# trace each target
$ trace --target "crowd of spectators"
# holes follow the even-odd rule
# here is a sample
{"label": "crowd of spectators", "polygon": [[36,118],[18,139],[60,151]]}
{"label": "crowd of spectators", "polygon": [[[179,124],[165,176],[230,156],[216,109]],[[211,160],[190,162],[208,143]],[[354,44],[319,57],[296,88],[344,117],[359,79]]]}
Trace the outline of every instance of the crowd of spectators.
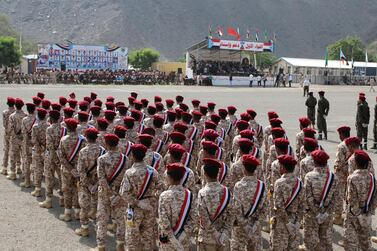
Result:
{"label": "crowd of spectators", "polygon": [[253,65],[239,62],[235,62],[215,61],[197,61],[194,67],[196,71],[197,74],[210,75],[227,75],[231,74],[234,76],[249,76],[250,74],[254,75],[258,75],[258,72]]}

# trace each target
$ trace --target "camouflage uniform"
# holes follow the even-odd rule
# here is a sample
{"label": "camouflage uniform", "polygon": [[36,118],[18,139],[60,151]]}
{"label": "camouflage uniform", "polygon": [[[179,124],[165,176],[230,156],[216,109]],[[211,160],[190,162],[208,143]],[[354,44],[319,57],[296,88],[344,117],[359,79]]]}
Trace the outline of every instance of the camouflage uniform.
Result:
{"label": "camouflage uniform", "polygon": [[262,147],[263,141],[264,140],[263,127],[254,120],[250,120],[249,123],[251,128],[256,132],[255,136],[257,140],[256,139],[255,143],[258,147]]}
{"label": "camouflage uniform", "polygon": [[[154,237],[156,222],[155,216],[158,204],[158,196],[164,189],[164,185],[157,171],[152,169],[144,162],[135,162],[130,169],[127,170],[124,176],[120,192],[120,194],[125,201],[125,204],[134,210],[134,218],[131,225],[126,224],[126,247],[128,251],[137,250],[149,250],[155,246],[156,235]],[[153,172],[153,176],[150,184],[147,190],[141,200],[138,199],[138,195],[142,186],[147,170]],[[142,202],[143,206],[140,206]]]}
{"label": "camouflage uniform", "polygon": [[[282,175],[282,177],[275,182],[273,198],[274,205],[273,212],[273,217],[271,221],[271,248],[273,251],[278,250],[280,251],[297,250],[299,245],[300,237],[299,226],[302,219],[303,213],[304,192],[302,190],[288,208],[286,208],[286,204],[289,199],[296,184],[297,180],[293,173],[287,173]],[[291,225],[291,233],[288,232],[287,224]]]}
{"label": "camouflage uniform", "polygon": [[41,188],[42,178],[43,178],[44,162],[46,146],[46,130],[49,125],[46,120],[39,120],[38,123],[33,126],[32,130],[32,134],[33,154],[33,161],[34,165],[33,170],[34,186],[37,188]]}
{"label": "camouflage uniform", "polygon": [[23,141],[21,130],[22,119],[26,116],[28,116],[22,111],[24,110],[17,110],[9,116],[8,128],[10,133],[10,170],[9,174],[11,175],[15,175],[16,173],[16,165],[18,169],[19,167],[20,169],[21,161],[21,155],[22,139]]}
{"label": "camouflage uniform", "polygon": [[347,178],[347,205],[346,216],[344,224],[344,238],[345,236],[344,246],[346,251],[351,250],[371,250],[371,247],[369,238],[372,232],[371,218],[377,206],[377,201],[374,194],[367,212],[364,211],[364,206],[367,199],[370,187],[370,175],[367,169],[357,169]]}
{"label": "camouflage uniform", "polygon": [[299,170],[296,174],[296,176],[303,180],[305,179],[306,174],[312,171],[313,171],[314,167],[314,162],[310,154],[305,157],[305,158],[300,161],[299,166]]}
{"label": "camouflage uniform", "polygon": [[165,168],[163,160],[163,158],[159,153],[155,152],[150,149],[149,148],[144,159],[145,163],[147,163],[147,165],[154,166],[156,170],[161,175],[165,172]]}
{"label": "camouflage uniform", "polygon": [[128,129],[126,133],[126,138],[127,140],[132,142],[134,143],[138,142],[138,133],[136,128],[135,130],[136,126],[136,123],[134,127],[132,128],[134,129]]}
{"label": "camouflage uniform", "polygon": [[21,130],[23,137],[22,147],[22,151],[23,171],[22,169],[23,174],[26,184],[30,184],[31,178],[31,174],[32,154],[31,133],[33,126],[36,121],[36,117],[35,114],[30,114],[25,117],[24,117],[22,121]]}
{"label": "camouflage uniform", "polygon": [[301,159],[300,158],[300,152],[301,148],[304,144],[304,136],[305,138],[303,131],[300,131],[300,132],[296,134],[296,149],[295,147],[296,153],[296,159],[299,163]]}
{"label": "camouflage uniform", "polygon": [[[238,160],[232,164],[231,168],[230,169],[231,175],[230,173],[231,179],[231,183],[230,187],[232,187],[239,181],[244,177],[244,175],[243,171],[244,167],[242,163],[242,158],[238,158]],[[264,179],[263,172],[260,164],[256,169],[255,172],[256,177],[261,180],[263,181]],[[261,156],[258,156],[257,158],[260,162],[261,160]]]}
{"label": "camouflage uniform", "polygon": [[[120,196],[119,192],[125,171],[129,166],[127,157],[123,155],[125,163],[120,167],[118,174],[111,180],[112,175],[120,162],[121,154],[119,150],[115,151],[111,150],[98,158],[98,163],[97,170],[99,187],[98,188],[97,222],[97,246],[105,246],[107,233],[107,224],[111,216],[111,217],[117,226],[115,237],[118,244],[124,243],[125,235],[125,223],[124,218],[125,204],[124,199]],[[98,145],[94,146],[99,150],[98,149]]]}
{"label": "camouflage uniform", "polygon": [[[304,216],[304,243],[306,248],[314,250],[332,250],[333,225],[332,218],[333,212],[338,199],[338,179],[334,175],[334,179],[326,197],[326,198],[323,202],[323,206],[320,206],[322,199],[324,189],[329,175],[330,175],[328,167],[315,167],[313,171],[309,172],[305,177],[304,185],[305,191],[305,201],[307,209]],[[321,219],[318,217],[324,217]]]}
{"label": "camouflage uniform", "polygon": [[2,173],[5,174],[7,173],[8,162],[9,160],[10,140],[10,137],[11,133],[9,129],[9,118],[11,114],[15,111],[15,108],[13,107],[9,107],[8,109],[3,111],[3,125],[4,129],[3,148],[4,153],[3,158],[3,165],[2,163],[3,168]]}
{"label": "camouflage uniform", "polygon": [[[200,224],[198,236],[198,242],[199,248],[197,249],[201,251],[218,250],[229,250],[229,244],[231,233],[231,229],[233,220],[231,204],[231,197],[228,206],[224,210],[222,214],[213,222],[213,218],[216,214],[217,209],[221,203],[221,199],[224,195],[224,186],[223,186],[217,182],[209,182],[198,192],[198,213]],[[221,236],[224,236],[224,241],[222,245],[219,240]]]}
{"label": "camouflage uniform", "polygon": [[374,107],[374,115],[373,130],[373,136],[374,140],[373,149],[377,149],[377,103]]}
{"label": "camouflage uniform", "polygon": [[158,221],[159,235],[163,237],[167,237],[168,241],[167,243],[160,243],[160,250],[168,251],[169,250],[175,251],[176,250],[190,250],[191,244],[190,237],[193,236],[193,233],[195,225],[195,213],[196,207],[192,198],[191,204],[188,215],[183,227],[183,230],[178,237],[174,235],[173,228],[178,222],[183,205],[185,196],[185,189],[180,185],[171,185],[168,190],[161,193],[159,200],[158,211]]}
{"label": "camouflage uniform", "polygon": [[348,173],[348,159],[350,154],[348,148],[345,143],[343,140],[339,145],[338,143],[336,155],[334,163],[334,172],[338,179],[338,183],[339,198],[339,202],[335,210],[336,215],[341,215],[343,211],[343,205],[346,200],[347,181]]}

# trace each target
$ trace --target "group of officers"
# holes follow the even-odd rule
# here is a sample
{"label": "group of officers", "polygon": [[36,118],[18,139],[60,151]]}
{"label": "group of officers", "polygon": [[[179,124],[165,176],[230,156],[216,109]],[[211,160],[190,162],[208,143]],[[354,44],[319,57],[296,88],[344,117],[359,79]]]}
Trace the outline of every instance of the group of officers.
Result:
{"label": "group of officers", "polygon": [[[97,246],[95,250],[105,250],[107,231],[115,232],[116,250],[190,250],[195,246],[200,250],[262,250],[262,231],[270,232],[270,250],[332,250],[333,224],[344,225],[344,240],[340,243],[347,250],[371,250],[372,217],[377,206],[374,170],[371,160],[366,152],[360,149],[360,139],[351,135],[349,126],[338,127],[340,143],[335,157],[334,172],[328,166],[329,156],[318,141],[310,119],[306,117],[298,118],[299,130],[294,140],[289,141],[278,114],[273,111],[268,112],[269,125],[264,128],[256,121],[257,112],[251,109],[239,114],[234,106],[216,109],[216,103],[210,102],[204,105],[194,98],[191,109],[182,96],[165,100],[155,95],[153,103],[144,98],[139,100],[136,92],[131,93],[127,104],[110,96],[103,103],[94,92],[77,102],[75,93],[70,93],[68,98],[61,96],[57,102],[52,102],[45,98],[45,93],[38,93],[28,104],[19,98],[8,97],[7,102],[8,109],[3,112],[4,138],[4,154],[2,174],[10,180],[22,179],[21,188],[33,187],[32,196],[40,197],[43,177],[46,189],[45,200],[38,205],[43,208],[52,208],[54,189],[65,212],[58,217],[63,221],[79,220],[82,226],[74,232],[83,237],[88,236],[91,220],[95,220]],[[302,238],[300,228],[304,234]]]}

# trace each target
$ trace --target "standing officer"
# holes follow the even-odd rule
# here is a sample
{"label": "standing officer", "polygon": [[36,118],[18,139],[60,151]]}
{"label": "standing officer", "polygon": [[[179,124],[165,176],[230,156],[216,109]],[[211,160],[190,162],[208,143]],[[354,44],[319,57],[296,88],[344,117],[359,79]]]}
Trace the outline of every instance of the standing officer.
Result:
{"label": "standing officer", "polygon": [[324,135],[324,139],[327,140],[327,127],[326,118],[329,112],[329,102],[324,96],[325,92],[323,91],[319,91],[318,94],[319,94],[319,98],[317,111],[317,115],[318,123],[317,121],[318,131],[319,133],[318,140],[322,140],[322,132]]}
{"label": "standing officer", "polygon": [[3,163],[1,173],[1,174],[6,175],[7,175],[7,170],[9,159],[10,139],[10,133],[8,125],[9,125],[9,118],[11,114],[15,111],[14,104],[15,106],[15,99],[11,97],[7,97],[7,103],[8,107],[7,109],[3,111],[3,121],[4,133],[3,150],[4,148]]}
{"label": "standing officer", "polygon": [[309,92],[308,95],[308,97],[305,103],[305,104],[307,107],[307,117],[310,119],[312,127],[314,128],[315,126],[315,108],[317,104],[317,99],[313,96],[313,92]]}
{"label": "standing officer", "polygon": [[361,144],[361,148],[363,148],[367,151],[367,146],[368,126],[370,118],[370,113],[368,104],[364,95],[360,95],[357,104],[356,125],[357,132],[357,136],[360,140],[362,142]]}

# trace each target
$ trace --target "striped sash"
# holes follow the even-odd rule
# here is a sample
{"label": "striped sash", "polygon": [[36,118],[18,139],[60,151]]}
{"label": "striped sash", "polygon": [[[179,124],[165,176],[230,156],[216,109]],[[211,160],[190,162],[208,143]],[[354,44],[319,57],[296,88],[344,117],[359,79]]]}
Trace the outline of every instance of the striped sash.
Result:
{"label": "striped sash", "polygon": [[226,133],[228,136],[231,131],[233,127],[232,123],[229,123],[229,125],[226,131]]}
{"label": "striped sash", "polygon": [[188,138],[191,140],[194,140],[196,138],[198,131],[197,127],[193,126],[192,127],[192,131],[190,133]]}
{"label": "striped sash", "polygon": [[256,158],[259,158],[260,152],[259,148],[255,147],[253,147],[253,150],[249,153],[252,155]]}
{"label": "striped sash", "polygon": [[292,147],[293,146],[289,145],[288,144],[287,155],[293,156],[294,152]]}
{"label": "striped sash", "polygon": [[217,208],[215,213],[211,219],[212,224],[221,216],[227,207],[230,201],[231,194],[229,189],[225,186],[223,186],[223,193],[222,197],[220,201],[220,203]]}
{"label": "striped sash", "polygon": [[33,122],[32,122],[30,127],[27,131],[30,135],[31,132],[33,127],[36,122],[36,118],[34,118]]}
{"label": "striped sash", "polygon": [[223,142],[223,139],[220,137],[217,138],[217,143],[218,147],[221,147]]}
{"label": "striped sash", "polygon": [[369,172],[370,182],[368,194],[367,200],[365,202],[363,211],[366,213],[369,211],[369,208],[375,193],[375,178],[373,174]]}
{"label": "striped sash", "polygon": [[261,125],[257,124],[256,133],[257,137],[258,136],[262,133],[263,130]]}
{"label": "striped sash", "polygon": [[120,158],[117,164],[114,169],[112,174],[108,177],[107,176],[107,180],[108,182],[110,186],[113,182],[119,175],[125,166],[125,165],[127,158],[124,154],[121,153],[120,156]]}
{"label": "striped sash", "polygon": [[221,160],[223,155],[223,151],[222,148],[219,147],[217,152],[216,153],[216,158],[217,160]]}
{"label": "striped sash", "polygon": [[132,142],[128,141],[127,142],[127,143],[125,147],[124,154],[128,157],[131,151],[131,146],[134,144]]}
{"label": "striped sash", "polygon": [[302,189],[302,183],[300,179],[298,178],[296,178],[296,183],[292,191],[291,195],[288,199],[285,204],[285,209],[288,209],[290,206],[294,201],[297,197]]}
{"label": "striped sash", "polygon": [[182,207],[181,208],[178,221],[174,227],[173,228],[173,233],[177,239],[178,239],[181,233],[183,232],[185,224],[189,215],[193,198],[193,196],[191,192],[187,189],[185,191],[185,195]]}
{"label": "striped sash", "polygon": [[73,160],[77,155],[80,150],[80,149],[82,145],[85,140],[85,139],[82,135],[78,135],[78,138],[77,138],[75,146],[71,153],[69,157],[68,162],[72,162]]}
{"label": "striped sash", "polygon": [[94,165],[87,171],[87,175],[89,175],[97,166],[97,161],[98,157],[99,157],[105,154],[106,152],[105,148],[101,146],[100,147],[100,152],[95,161]]}
{"label": "striped sash", "polygon": [[333,173],[329,171],[327,172],[327,176],[325,184],[321,194],[321,199],[319,207],[322,208],[324,207],[324,204],[327,197],[329,193],[333,183],[334,179],[334,173]]}
{"label": "striped sash", "polygon": [[147,167],[146,173],[145,175],[142,186],[141,186],[139,191],[137,195],[137,199],[140,200],[142,200],[150,185],[153,179],[153,175],[154,171],[152,167],[148,166]]}
{"label": "striped sash", "polygon": [[142,132],[144,129],[144,124],[142,120],[139,124],[139,127],[137,131],[138,133],[142,133]]}
{"label": "striped sash", "polygon": [[164,145],[164,142],[162,140],[158,139],[158,140],[155,147],[154,151],[158,153],[160,153]]}
{"label": "striped sash", "polygon": [[160,165],[161,159],[161,155],[159,153],[155,152],[153,152],[153,155],[151,165],[155,170],[158,170]]}
{"label": "striped sash", "polygon": [[224,140],[227,134],[227,133],[226,129],[222,128],[221,129],[221,136],[220,134],[221,139],[223,139]]}
{"label": "striped sash", "polygon": [[225,179],[228,174],[229,170],[228,166],[223,162],[222,161],[222,165],[219,171],[218,180],[221,185],[223,183]]}
{"label": "striped sash", "polygon": [[190,170],[187,166],[186,169],[186,170],[184,175],[181,180],[180,184],[181,184],[184,188],[188,180],[190,174]]}
{"label": "striped sash", "polygon": [[192,154],[194,147],[194,141],[192,140],[187,141],[189,142],[189,145],[187,151],[190,155]]}
{"label": "striped sash", "polygon": [[60,134],[60,138],[62,138],[62,137],[67,135],[67,128],[65,127],[61,127]]}
{"label": "striped sash", "polygon": [[246,218],[251,216],[254,214],[258,207],[264,195],[265,187],[264,183],[260,180],[258,180],[257,183],[257,187],[252,200],[250,207],[246,213],[245,216]]}
{"label": "striped sash", "polygon": [[163,141],[165,145],[168,141],[169,139],[169,133],[165,131],[164,132],[164,136],[162,141]]}
{"label": "striped sash", "polygon": [[190,154],[186,152],[184,158],[181,160],[183,161],[181,161],[184,166],[185,167],[189,168],[190,167],[190,163],[192,158],[191,159],[191,154]]}

